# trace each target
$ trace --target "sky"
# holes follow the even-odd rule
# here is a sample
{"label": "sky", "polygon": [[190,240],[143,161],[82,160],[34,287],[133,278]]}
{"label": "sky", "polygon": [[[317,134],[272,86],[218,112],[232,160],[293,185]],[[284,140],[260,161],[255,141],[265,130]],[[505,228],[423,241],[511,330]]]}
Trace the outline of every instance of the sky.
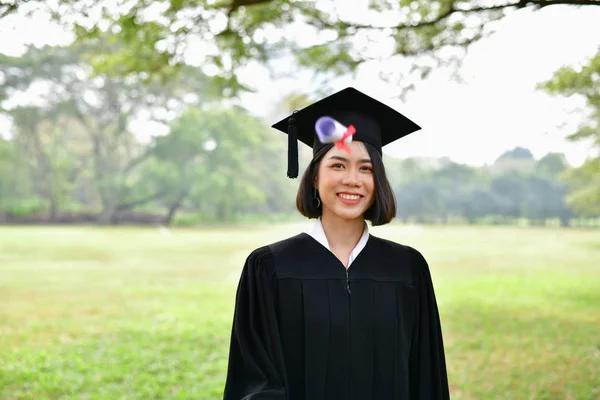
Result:
{"label": "sky", "polygon": [[[474,165],[491,164],[501,154],[518,146],[529,148],[537,159],[550,152],[564,152],[571,165],[580,165],[590,153],[590,145],[586,143],[572,143],[564,139],[581,122],[581,114],[570,112],[574,107],[581,106],[581,101],[549,96],[536,89],[536,84],[551,78],[554,71],[563,66],[577,66],[596,54],[600,46],[600,7],[575,8],[552,6],[537,12],[519,11],[504,20],[493,36],[474,45],[464,60],[461,73],[465,83],[457,83],[450,78],[448,71],[438,71],[425,81],[417,83],[417,88],[403,101],[397,99],[398,87],[378,80],[376,69],[364,68],[355,79],[340,83],[335,90],[351,85],[391,106],[419,124],[423,129],[386,147],[384,153],[396,156],[450,157],[454,161]],[[302,91],[311,86],[310,76],[302,80],[301,75],[273,85],[262,85],[258,93],[246,96],[246,103],[255,113],[267,115],[283,94],[292,91]]]}
{"label": "sky", "polygon": [[[596,53],[600,47],[600,7],[581,7],[551,6],[536,12],[521,10],[504,19],[493,36],[472,46],[460,71],[465,83],[454,82],[450,77],[449,71],[437,70],[425,81],[417,82],[417,87],[404,100],[398,99],[399,86],[379,81],[376,65],[362,67],[356,77],[345,77],[336,81],[335,91],[350,85],[391,106],[419,124],[423,129],[385,147],[384,152],[388,155],[403,157],[448,157],[457,162],[473,165],[491,164],[501,154],[518,146],[529,148],[537,159],[550,152],[563,152],[571,164],[579,166],[591,152],[589,143],[571,143],[564,139],[581,120],[581,114],[570,111],[582,104],[577,100],[549,96],[535,89],[537,83],[551,78],[553,72],[562,66],[577,66]],[[0,52],[18,56],[24,43],[45,44],[65,44],[70,40],[70,36],[51,24],[42,15],[29,19],[18,17],[0,20]],[[268,118],[278,113],[273,108],[284,95],[293,91],[305,91],[315,85],[309,74],[299,74],[290,79],[271,81],[266,70],[255,67],[245,69],[243,76],[261,84],[256,86],[256,93],[243,95],[240,102],[253,113]],[[0,120],[0,131],[7,129],[7,122]],[[310,32],[298,32],[300,38]],[[137,126],[144,126],[143,120]]]}

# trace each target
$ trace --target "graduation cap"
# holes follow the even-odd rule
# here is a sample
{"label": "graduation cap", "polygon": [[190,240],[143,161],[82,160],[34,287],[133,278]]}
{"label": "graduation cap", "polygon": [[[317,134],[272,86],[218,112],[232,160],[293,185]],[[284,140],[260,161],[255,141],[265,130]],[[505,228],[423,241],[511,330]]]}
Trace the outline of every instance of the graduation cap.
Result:
{"label": "graduation cap", "polygon": [[289,178],[296,178],[298,174],[298,140],[302,142],[313,149],[313,156],[324,146],[330,143],[336,143],[342,147],[353,140],[365,142],[373,145],[382,155],[382,147],[415,131],[422,129],[417,124],[388,106],[351,87],[348,87],[298,111],[271,126],[288,135],[288,169],[287,174]]}

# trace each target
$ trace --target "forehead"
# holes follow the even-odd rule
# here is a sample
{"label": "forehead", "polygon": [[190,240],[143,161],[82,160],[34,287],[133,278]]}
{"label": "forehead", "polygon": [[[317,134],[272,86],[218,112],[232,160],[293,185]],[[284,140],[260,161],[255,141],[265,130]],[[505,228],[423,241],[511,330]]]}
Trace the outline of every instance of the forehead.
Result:
{"label": "forehead", "polygon": [[340,157],[352,160],[352,161],[363,160],[370,160],[369,154],[363,142],[357,141],[352,141],[349,146],[351,150],[351,155],[345,149],[334,146],[325,154],[324,158],[327,159],[333,157]]}

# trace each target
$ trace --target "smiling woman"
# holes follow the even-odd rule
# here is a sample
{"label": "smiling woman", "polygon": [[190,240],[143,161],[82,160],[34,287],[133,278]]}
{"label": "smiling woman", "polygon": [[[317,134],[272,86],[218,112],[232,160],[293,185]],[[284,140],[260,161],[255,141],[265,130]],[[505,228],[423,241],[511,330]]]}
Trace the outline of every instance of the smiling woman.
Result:
{"label": "smiling woman", "polygon": [[[312,105],[273,125],[290,136],[288,176],[295,177],[297,173],[296,129],[300,141],[313,148],[313,159],[302,176],[297,197],[297,207],[301,214],[316,221],[306,232],[254,250],[246,260],[238,288],[232,329],[227,377],[224,394],[224,400],[255,399],[299,400],[304,399],[398,399],[437,400],[449,398],[444,349],[436,300],[428,265],[421,253],[411,247],[376,237],[369,233],[367,219],[375,226],[391,222],[396,212],[395,200],[382,163],[382,146],[419,129],[417,125],[392,109],[352,88],[347,88]],[[334,119],[335,123],[320,124],[320,118]]]}

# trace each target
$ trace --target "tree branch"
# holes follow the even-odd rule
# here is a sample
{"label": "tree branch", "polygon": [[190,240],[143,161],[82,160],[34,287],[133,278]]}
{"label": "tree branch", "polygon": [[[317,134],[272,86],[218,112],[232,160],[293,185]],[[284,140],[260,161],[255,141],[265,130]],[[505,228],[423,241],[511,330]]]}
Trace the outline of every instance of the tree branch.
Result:
{"label": "tree branch", "polygon": [[18,4],[16,3],[11,4],[9,3],[0,2],[0,19],[1,19],[12,13],[16,12],[18,8]]}
{"label": "tree branch", "polygon": [[146,151],[137,157],[132,159],[126,166],[123,171],[124,175],[128,173],[145,160],[149,157],[151,153],[150,148],[149,147]]}
{"label": "tree branch", "polygon": [[223,2],[214,6],[214,8],[224,8],[229,10],[229,14],[233,13],[238,9],[243,6],[251,6],[266,3],[270,3],[274,0],[234,0],[229,2]]}
{"label": "tree branch", "polygon": [[437,24],[447,19],[452,15],[456,13],[468,14],[502,10],[509,8],[513,8],[521,9],[530,6],[541,8],[553,5],[593,5],[600,6],[600,0],[519,0],[521,1],[507,3],[505,4],[486,7],[460,8],[455,8],[452,4],[448,9],[432,19],[412,24],[401,24],[393,26],[377,26],[344,22],[330,23],[322,21],[328,28],[359,29],[393,30],[398,31],[409,29],[416,29]]}
{"label": "tree branch", "polygon": [[149,196],[126,203],[122,203],[117,206],[117,211],[122,211],[131,209],[136,206],[145,204],[151,201],[156,200],[167,194],[168,190],[164,189],[166,190],[161,190]]}
{"label": "tree branch", "polygon": [[600,0],[532,0],[530,1],[526,1],[526,3],[536,5],[540,7],[544,7],[548,6],[561,4],[564,5],[593,5],[600,6]]}

